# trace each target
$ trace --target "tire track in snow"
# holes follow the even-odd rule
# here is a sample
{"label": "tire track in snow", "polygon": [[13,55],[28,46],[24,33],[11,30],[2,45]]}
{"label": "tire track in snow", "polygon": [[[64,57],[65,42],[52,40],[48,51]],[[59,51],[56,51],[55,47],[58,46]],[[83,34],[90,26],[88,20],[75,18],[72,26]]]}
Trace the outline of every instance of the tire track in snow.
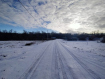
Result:
{"label": "tire track in snow", "polygon": [[55,71],[56,75],[55,73],[56,79],[60,79],[60,74],[62,71],[61,72],[59,63],[58,54],[56,48],[56,42],[55,44],[55,49],[54,47],[55,52],[54,50],[55,62]]}
{"label": "tire track in snow", "polygon": [[[59,69],[58,64],[58,58],[56,50],[56,46],[54,45],[53,58],[52,60],[55,60],[51,63],[53,64],[54,64],[54,78],[51,79],[60,79]],[[55,63],[53,63],[53,62],[54,62]]]}
{"label": "tire track in snow", "polygon": [[[57,45],[55,45],[56,47],[55,47],[55,50],[56,50],[57,60],[59,62],[57,63],[59,67],[58,67],[58,72],[59,72],[60,79],[62,78],[62,79],[68,79],[64,66],[64,65],[61,59],[60,54],[59,55],[58,46]],[[61,73],[61,72],[63,72]],[[60,75],[61,74],[61,75]]]}
{"label": "tire track in snow", "polygon": [[[51,79],[60,79],[59,76],[59,75],[55,69],[59,68],[58,67],[57,59],[55,51],[55,46],[54,44],[53,46],[53,51],[52,56],[52,60],[51,73]],[[53,43],[55,44],[55,42]]]}
{"label": "tire track in snow", "polygon": [[47,46],[46,46],[45,50],[41,53],[35,61],[31,66],[32,67],[28,68],[28,71],[27,69],[25,73],[23,73],[23,75],[18,79],[30,79],[30,78],[33,74],[37,68],[39,64],[42,59],[45,52],[49,46],[50,44]]}
{"label": "tire track in snow", "polygon": [[65,79],[78,79],[76,76],[76,75],[73,71],[71,67],[68,66],[66,61],[63,55],[62,56],[62,51],[61,53],[60,49],[58,45],[56,45],[55,49],[58,56],[58,59],[61,67],[62,68],[58,69],[62,71],[62,77],[59,78],[62,79],[60,78]]}
{"label": "tire track in snow", "polygon": [[52,66],[53,71],[52,69],[53,72],[52,73],[52,78],[50,79],[68,79],[66,73],[64,69],[63,63],[60,58],[60,55],[59,55],[56,42],[55,42],[54,46],[53,51],[52,63],[53,67]]}
{"label": "tire track in snow", "polygon": [[67,49],[67,47],[60,43],[69,53],[81,66],[90,74],[93,79],[101,79],[95,72],[90,69],[82,62],[72,53],[71,53],[69,49]]}
{"label": "tire track in snow", "polygon": [[72,68],[67,65],[67,62],[65,58],[61,52],[60,47],[59,49],[59,45],[58,47],[59,51],[58,51],[60,59],[64,69],[62,70],[66,72],[63,72],[66,74],[66,78],[64,76],[64,79],[74,79],[78,79],[76,75],[72,69]]}

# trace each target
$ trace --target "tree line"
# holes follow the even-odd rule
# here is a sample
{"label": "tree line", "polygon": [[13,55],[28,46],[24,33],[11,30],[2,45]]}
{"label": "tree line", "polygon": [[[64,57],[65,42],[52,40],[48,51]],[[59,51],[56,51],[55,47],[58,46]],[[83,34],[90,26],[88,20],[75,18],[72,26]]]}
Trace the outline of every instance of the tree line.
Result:
{"label": "tree line", "polygon": [[2,30],[4,31],[0,31],[0,39],[1,41],[12,40],[49,40],[58,39],[73,40],[87,40],[88,37],[88,40],[94,40],[98,39],[102,37],[105,37],[105,33],[93,33],[89,34],[85,33],[78,34],[77,32],[77,34],[65,33],[58,33],[54,32],[48,33],[41,31],[43,32],[29,32],[25,30],[24,29],[22,33],[17,33],[17,32],[12,30],[8,31],[6,30]]}

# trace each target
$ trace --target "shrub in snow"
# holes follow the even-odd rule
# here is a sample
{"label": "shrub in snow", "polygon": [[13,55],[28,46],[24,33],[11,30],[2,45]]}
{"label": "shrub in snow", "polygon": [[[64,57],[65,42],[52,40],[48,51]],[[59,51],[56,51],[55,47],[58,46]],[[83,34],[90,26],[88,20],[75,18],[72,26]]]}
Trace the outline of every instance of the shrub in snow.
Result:
{"label": "shrub in snow", "polygon": [[29,46],[35,43],[33,42],[29,43],[26,43],[25,46]]}
{"label": "shrub in snow", "polygon": [[0,55],[0,56],[5,57],[8,55]]}

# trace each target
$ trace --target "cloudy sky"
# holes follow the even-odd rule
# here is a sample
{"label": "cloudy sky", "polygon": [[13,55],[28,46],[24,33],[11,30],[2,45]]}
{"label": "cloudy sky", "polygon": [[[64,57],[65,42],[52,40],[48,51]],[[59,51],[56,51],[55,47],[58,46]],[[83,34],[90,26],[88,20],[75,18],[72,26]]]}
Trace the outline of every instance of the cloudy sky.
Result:
{"label": "cloudy sky", "polygon": [[[14,28],[18,29],[18,30],[22,28],[29,29],[33,29],[40,30],[44,28],[45,29],[50,29],[58,32],[67,33],[79,33],[83,32],[90,33],[94,31],[104,32],[105,34],[105,0],[20,0],[20,3],[19,0],[0,0],[0,29],[5,29],[10,28],[10,29]],[[23,4],[24,6],[24,7],[22,6]]]}

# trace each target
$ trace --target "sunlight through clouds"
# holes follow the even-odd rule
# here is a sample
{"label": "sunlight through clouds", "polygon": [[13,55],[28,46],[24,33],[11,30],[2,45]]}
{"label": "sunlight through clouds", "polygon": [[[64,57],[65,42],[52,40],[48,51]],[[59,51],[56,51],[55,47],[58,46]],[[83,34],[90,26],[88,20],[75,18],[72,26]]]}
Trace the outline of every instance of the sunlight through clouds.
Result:
{"label": "sunlight through clouds", "polygon": [[72,23],[72,25],[71,23],[69,27],[72,29],[76,30],[80,28],[82,26],[78,23]]}

